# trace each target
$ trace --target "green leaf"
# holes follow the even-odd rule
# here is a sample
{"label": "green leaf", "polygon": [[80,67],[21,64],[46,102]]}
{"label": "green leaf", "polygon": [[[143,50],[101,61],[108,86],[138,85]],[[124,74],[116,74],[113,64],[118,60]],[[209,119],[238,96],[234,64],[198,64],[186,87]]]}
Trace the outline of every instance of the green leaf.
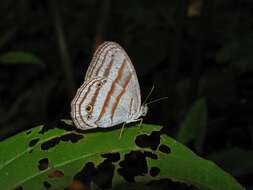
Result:
{"label": "green leaf", "polygon": [[158,154],[159,161],[148,159],[149,167],[157,167],[161,170],[159,174],[160,178],[168,177],[174,181],[185,182],[183,183],[194,185],[200,189],[211,190],[226,190],[224,189],[235,190],[244,189],[231,175],[220,169],[217,165],[210,161],[204,159],[198,156],[190,150],[183,145],[173,139],[165,135],[161,137],[162,139],[161,144],[168,146],[171,150],[171,154],[166,154],[159,151]]}
{"label": "green leaf", "polygon": [[195,145],[196,150],[201,151],[202,146],[205,134],[207,123],[207,109],[206,105],[205,100],[204,98],[201,98],[194,103],[191,109],[190,109],[183,122],[181,123],[178,134],[177,139],[178,140],[184,144],[186,144],[193,140],[194,143],[194,147]]}
{"label": "green leaf", "polygon": [[12,51],[14,52],[8,52],[4,54],[0,55],[0,63],[5,64],[17,64],[21,63],[38,64],[42,62],[33,54],[28,52],[16,51]]}
{"label": "green leaf", "polygon": [[218,152],[216,152],[208,156],[209,159],[214,161],[220,165],[232,174],[236,176],[241,176],[252,173],[253,169],[253,161],[252,163],[253,157],[253,151],[245,150],[240,148],[234,147],[236,148],[233,148]]}
{"label": "green leaf", "polygon": [[[106,159],[100,156],[105,153],[120,153],[120,161],[124,160],[124,155],[132,151],[148,151],[157,155],[158,159],[146,158],[149,171],[153,167],[157,167],[161,170],[156,177],[152,177],[147,173],[142,176],[135,177],[137,183],[144,183],[151,179],[169,178],[173,180],[193,185],[201,189],[218,190],[222,190],[226,189],[233,190],[240,190],[244,188],[231,176],[213,163],[198,156],[186,147],[168,136],[162,135],[159,150],[152,151],[148,148],[144,148],[138,147],[135,143],[136,136],[142,133],[148,135],[153,131],[161,130],[159,126],[143,124],[142,129],[135,127],[126,128],[120,140],[119,137],[120,129],[92,132],[88,132],[81,134],[74,131],[68,131],[57,128],[46,130],[41,126],[34,128],[30,131],[23,132],[4,141],[0,142],[0,179],[1,189],[6,190],[13,189],[20,186],[28,190],[36,188],[37,190],[44,189],[45,182],[51,184],[51,189],[64,189],[69,185],[74,175],[78,173],[88,162],[93,162],[96,167]],[[123,177],[119,175],[115,168],[113,180],[114,187],[125,183]],[[49,175],[56,171],[61,174],[58,178],[53,178]],[[40,164],[41,159],[48,159],[48,167]],[[65,138],[69,135],[70,136],[80,137],[74,142],[70,142],[71,138]],[[58,144],[50,148],[44,145],[54,145],[55,139],[59,139]],[[119,162],[113,163],[116,168],[120,168]]]}

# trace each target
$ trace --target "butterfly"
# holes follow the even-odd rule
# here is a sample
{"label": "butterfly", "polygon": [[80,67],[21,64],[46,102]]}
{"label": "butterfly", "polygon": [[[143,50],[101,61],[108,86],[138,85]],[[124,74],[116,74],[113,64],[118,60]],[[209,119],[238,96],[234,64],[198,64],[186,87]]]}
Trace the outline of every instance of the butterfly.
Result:
{"label": "butterfly", "polygon": [[103,42],[97,49],[94,54],[86,73],[84,82],[77,91],[76,94],[71,103],[71,116],[77,128],[84,130],[100,127],[101,128],[107,128],[123,123],[129,123],[138,121],[141,117],[146,115],[148,110],[147,105],[141,105],[141,99],[140,88],[136,72],[132,63],[126,52],[120,45],[115,42]]}

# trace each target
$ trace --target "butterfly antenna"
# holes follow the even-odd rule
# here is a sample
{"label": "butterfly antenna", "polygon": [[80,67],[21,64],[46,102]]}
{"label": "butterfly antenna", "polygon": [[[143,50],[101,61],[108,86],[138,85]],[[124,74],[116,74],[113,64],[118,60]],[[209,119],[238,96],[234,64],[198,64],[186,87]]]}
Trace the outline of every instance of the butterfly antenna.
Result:
{"label": "butterfly antenna", "polygon": [[166,99],[168,99],[168,97],[161,97],[163,98],[159,98],[151,101],[147,103],[146,104],[146,105],[156,102]]}
{"label": "butterfly antenna", "polygon": [[151,95],[154,89],[154,83],[149,93],[146,97],[143,103],[144,106]]}

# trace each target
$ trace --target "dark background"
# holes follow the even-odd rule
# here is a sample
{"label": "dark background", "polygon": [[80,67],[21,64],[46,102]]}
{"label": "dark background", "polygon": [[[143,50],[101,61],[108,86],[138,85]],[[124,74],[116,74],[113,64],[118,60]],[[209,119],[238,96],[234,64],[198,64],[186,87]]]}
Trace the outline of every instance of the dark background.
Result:
{"label": "dark background", "polygon": [[253,158],[252,98],[253,94],[253,0],[188,0],[177,1],[161,0],[157,1],[145,0],[130,0],[126,1],[108,0],[17,0],[0,1],[0,55],[14,51],[23,51],[32,53],[41,60],[41,64],[29,64],[25,63],[7,64],[0,61],[0,138],[2,139],[34,126],[64,118],[70,118],[70,102],[79,86],[83,82],[85,73],[94,50],[100,43],[106,40],[116,41],[127,51],[136,69],[142,92],[142,96],[144,100],[154,84],[155,88],[150,100],[168,96],[166,100],[149,105],[149,112],[144,122],[165,125],[171,136],[175,136],[178,130],[178,126],[195,100],[201,97],[205,98],[208,109],[208,126],[204,141],[203,149],[199,154],[206,158],[214,154],[224,153],[226,159],[218,164],[236,177],[241,183],[249,189],[253,189],[253,164],[250,164]]}

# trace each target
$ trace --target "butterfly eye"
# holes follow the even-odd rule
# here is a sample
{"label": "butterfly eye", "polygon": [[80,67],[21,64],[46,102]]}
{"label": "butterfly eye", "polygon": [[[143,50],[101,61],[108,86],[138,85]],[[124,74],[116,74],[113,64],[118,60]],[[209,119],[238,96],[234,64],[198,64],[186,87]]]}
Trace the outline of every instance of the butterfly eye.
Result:
{"label": "butterfly eye", "polygon": [[86,110],[89,114],[92,110],[92,105],[88,105],[86,108]]}

